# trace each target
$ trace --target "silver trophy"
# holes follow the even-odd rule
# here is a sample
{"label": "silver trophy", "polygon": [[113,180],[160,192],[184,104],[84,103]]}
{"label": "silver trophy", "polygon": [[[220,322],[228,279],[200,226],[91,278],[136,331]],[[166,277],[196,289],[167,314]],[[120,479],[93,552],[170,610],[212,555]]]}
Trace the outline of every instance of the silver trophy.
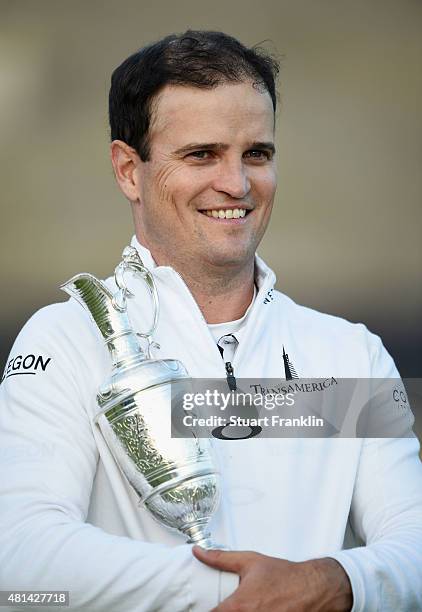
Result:
{"label": "silver trophy", "polygon": [[[150,350],[158,347],[151,338],[158,324],[159,304],[157,292],[152,275],[144,266],[136,249],[127,246],[123,252],[123,259],[114,272],[118,291],[113,294],[105,284],[90,274],[78,274],[60,287],[80,302],[89,313],[104,339],[112,361],[111,377],[100,387],[97,397],[99,411],[95,419],[109,447],[121,469],[140,498],[140,502],[158,522],[187,536],[189,543],[194,543],[206,548],[218,548],[210,539],[207,525],[218,504],[220,492],[219,474],[212,459],[210,441],[206,439],[198,440],[193,433],[191,438],[176,438],[171,436],[171,396],[180,395],[191,385],[188,373],[180,361],[169,359],[153,359]],[[127,310],[127,300],[135,295],[128,289],[125,278],[127,272],[138,275],[145,281],[153,301],[152,327],[146,332],[136,333],[132,327]]]}

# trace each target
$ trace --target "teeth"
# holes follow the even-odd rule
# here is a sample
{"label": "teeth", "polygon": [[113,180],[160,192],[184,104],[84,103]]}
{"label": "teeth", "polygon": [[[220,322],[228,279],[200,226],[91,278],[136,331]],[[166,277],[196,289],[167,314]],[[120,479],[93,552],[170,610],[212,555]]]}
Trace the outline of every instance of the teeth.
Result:
{"label": "teeth", "polygon": [[241,218],[245,217],[246,213],[246,209],[240,209],[236,208],[234,209],[230,209],[208,210],[204,211],[206,215],[210,217],[224,219]]}

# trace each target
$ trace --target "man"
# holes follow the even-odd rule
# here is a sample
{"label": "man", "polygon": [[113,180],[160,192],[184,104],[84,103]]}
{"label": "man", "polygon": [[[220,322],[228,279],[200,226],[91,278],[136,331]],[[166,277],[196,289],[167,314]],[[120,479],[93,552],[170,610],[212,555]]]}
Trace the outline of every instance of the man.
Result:
{"label": "man", "polygon": [[[40,310],[23,329],[11,353],[2,387],[0,421],[2,444],[2,531],[0,538],[1,589],[70,590],[71,609],[95,611],[270,610],[422,610],[422,473],[416,437],[373,439],[278,439],[216,440],[216,451],[222,467],[223,499],[212,526],[214,539],[229,546],[231,551],[206,551],[186,545],[137,506],[136,496],[119,470],[92,420],[98,409],[94,396],[111,369],[109,356],[87,314],[72,300]],[[114,71],[110,93],[111,155],[117,182],[132,207],[136,235],[132,242],[155,278],[161,302],[157,357],[180,359],[193,377],[255,378],[291,378],[292,371],[307,377],[397,378],[396,368],[379,339],[360,326],[301,307],[273,289],[274,275],[254,253],[269,222],[276,186],[274,134],[276,62],[221,33],[191,32],[168,37],[135,53]],[[15,359],[30,354],[41,360],[34,376],[12,376]],[[136,297],[130,313],[134,328],[141,331],[148,326],[149,304]],[[342,551],[345,534],[350,532],[362,546]]]}

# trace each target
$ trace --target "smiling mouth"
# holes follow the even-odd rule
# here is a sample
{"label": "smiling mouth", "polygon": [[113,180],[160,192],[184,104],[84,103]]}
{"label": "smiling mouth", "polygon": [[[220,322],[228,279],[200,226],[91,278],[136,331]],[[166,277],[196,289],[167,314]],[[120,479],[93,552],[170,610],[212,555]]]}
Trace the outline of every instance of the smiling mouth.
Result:
{"label": "smiling mouth", "polygon": [[220,209],[204,210],[198,211],[209,217],[213,217],[215,219],[237,219],[245,217],[250,211],[243,208],[236,208],[232,209]]}

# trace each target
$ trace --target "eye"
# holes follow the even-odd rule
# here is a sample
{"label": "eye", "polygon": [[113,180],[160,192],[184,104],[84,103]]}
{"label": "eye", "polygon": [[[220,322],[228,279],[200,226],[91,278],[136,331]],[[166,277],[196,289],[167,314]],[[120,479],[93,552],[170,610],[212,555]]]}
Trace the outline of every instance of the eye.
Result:
{"label": "eye", "polygon": [[209,159],[211,155],[211,151],[203,150],[197,150],[199,151],[194,151],[188,154],[186,157],[195,159],[200,160],[204,160]]}
{"label": "eye", "polygon": [[269,160],[272,158],[272,154],[270,151],[266,150],[254,149],[256,150],[251,150],[247,151],[244,155],[249,158],[251,159],[260,161],[261,160]]}

